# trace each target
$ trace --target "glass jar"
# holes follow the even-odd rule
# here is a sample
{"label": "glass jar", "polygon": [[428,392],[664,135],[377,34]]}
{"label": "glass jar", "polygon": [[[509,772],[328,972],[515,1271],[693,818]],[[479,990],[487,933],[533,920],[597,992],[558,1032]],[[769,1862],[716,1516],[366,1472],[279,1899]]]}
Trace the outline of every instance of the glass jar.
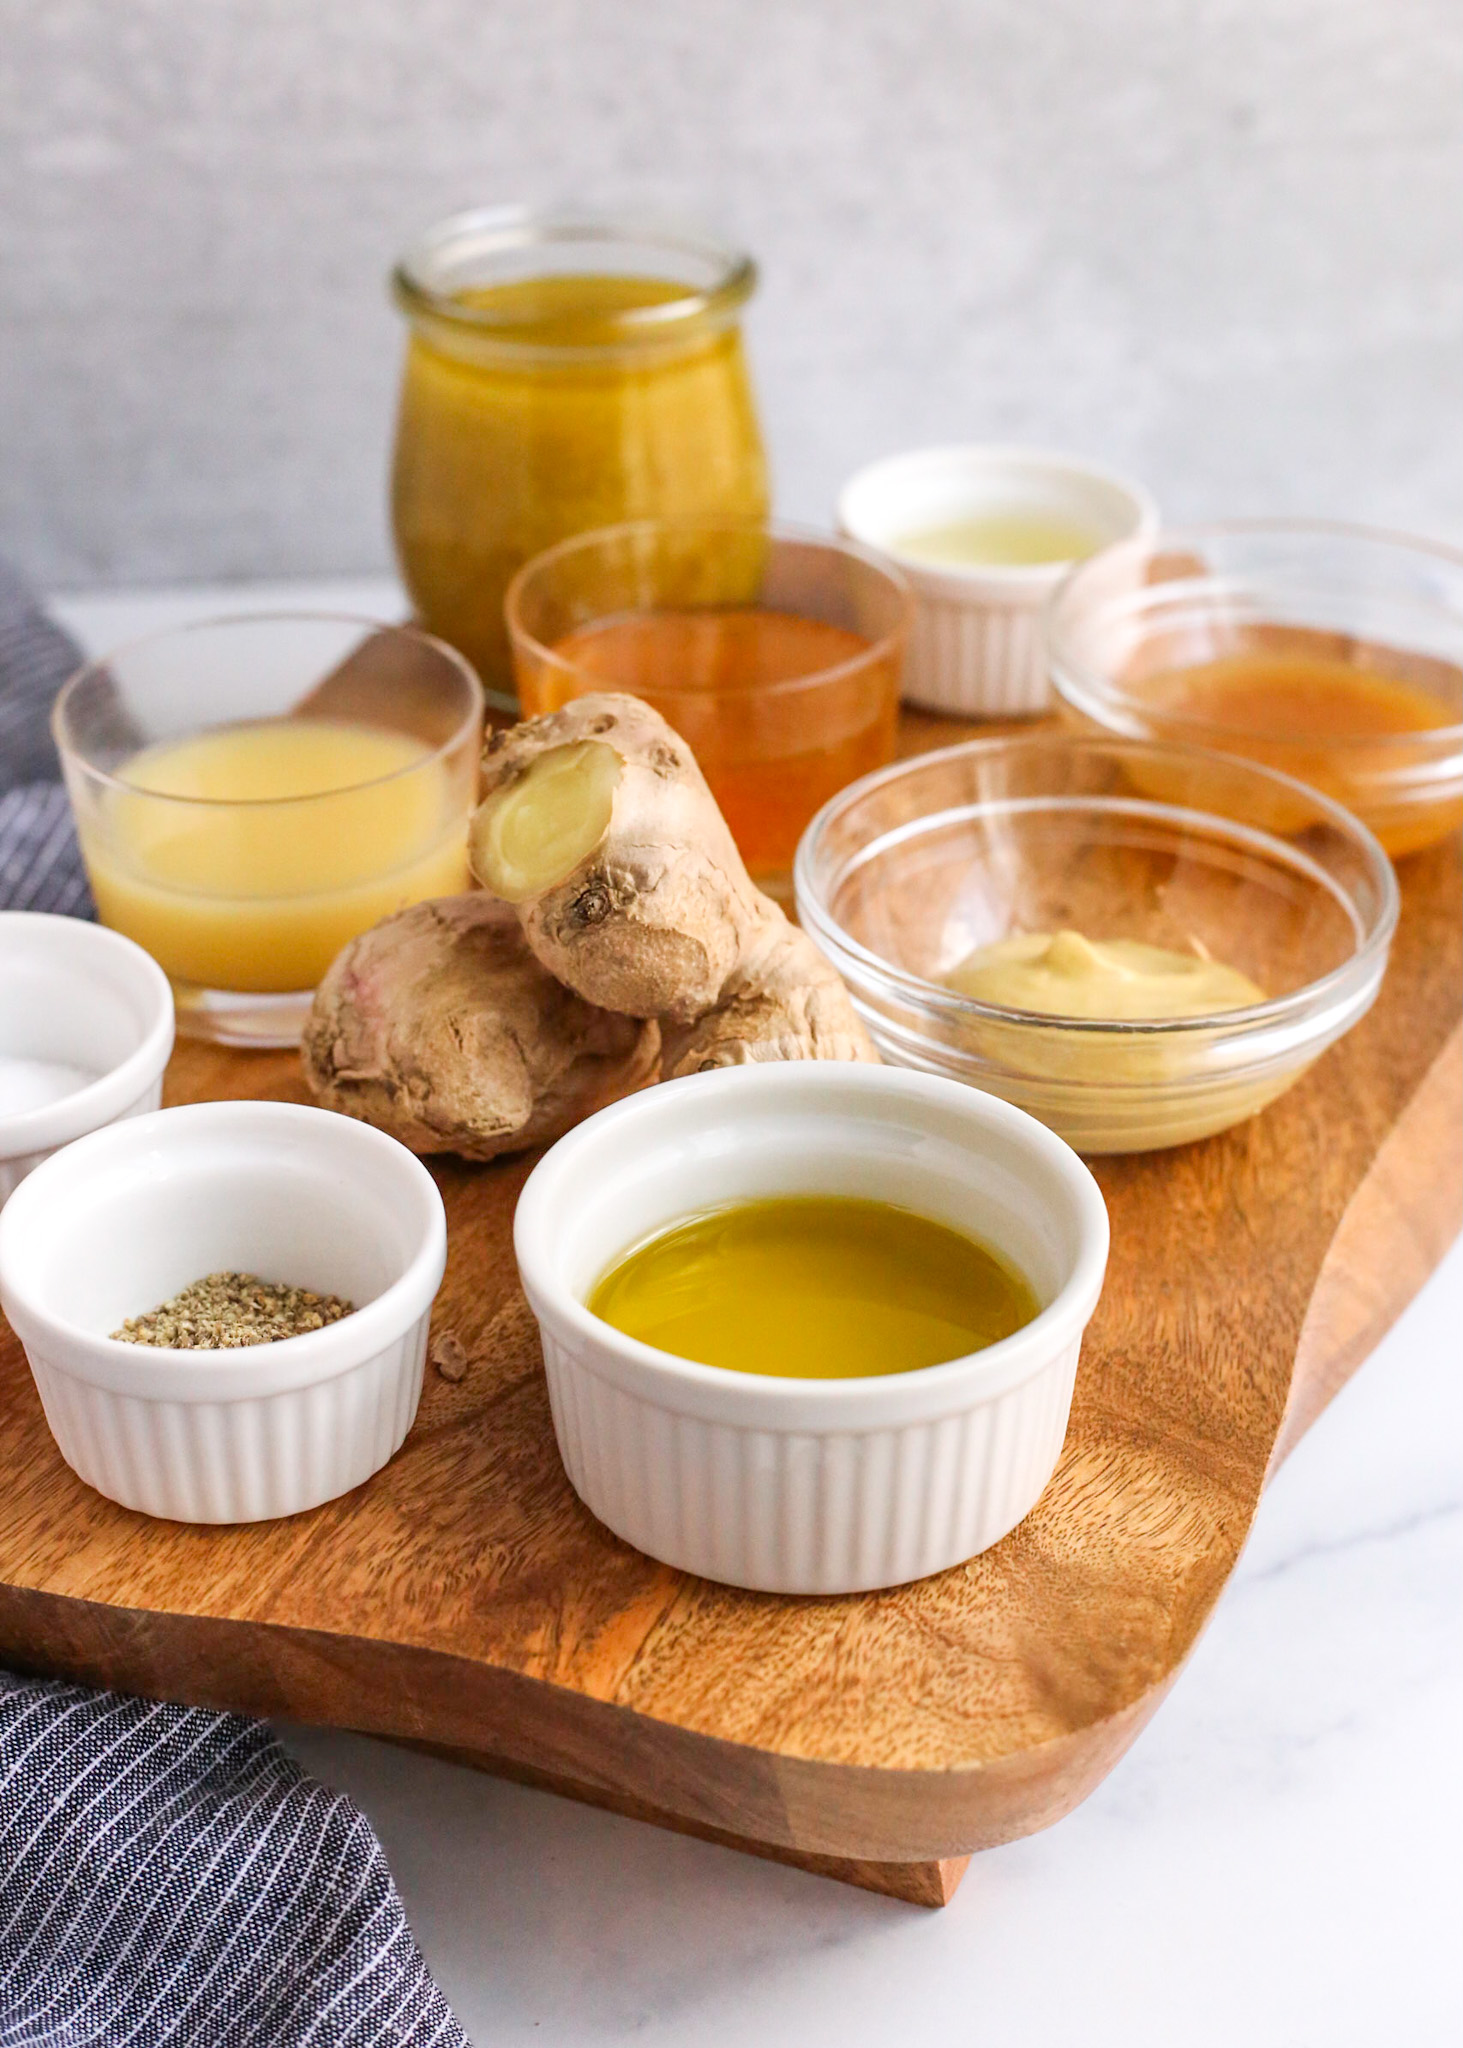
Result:
{"label": "glass jar", "polygon": [[393,291],[411,326],[393,462],[393,522],[402,572],[418,618],[472,660],[492,695],[511,701],[512,669],[502,610],[506,587],[519,566],[549,545],[581,531],[643,517],[762,519],[767,509],[766,464],[738,323],[757,278],[750,258],[694,233],[635,221],[512,207],[475,211],[447,219],[410,250],[394,272]]}

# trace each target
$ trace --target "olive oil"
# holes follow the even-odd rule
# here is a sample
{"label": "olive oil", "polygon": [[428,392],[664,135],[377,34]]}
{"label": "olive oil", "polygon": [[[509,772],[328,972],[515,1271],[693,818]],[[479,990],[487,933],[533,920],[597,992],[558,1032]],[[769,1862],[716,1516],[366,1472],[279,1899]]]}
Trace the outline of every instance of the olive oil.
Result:
{"label": "olive oil", "polygon": [[1029,1284],[1000,1255],[953,1229],[891,1204],[870,1200],[821,1196],[769,1198],[739,1203],[691,1217],[630,1250],[601,1276],[586,1303],[592,1312],[624,1333],[678,1357],[733,1370],[789,1378],[853,1378],[912,1371],[967,1355],[1015,1332],[1035,1317],[1040,1307]]}

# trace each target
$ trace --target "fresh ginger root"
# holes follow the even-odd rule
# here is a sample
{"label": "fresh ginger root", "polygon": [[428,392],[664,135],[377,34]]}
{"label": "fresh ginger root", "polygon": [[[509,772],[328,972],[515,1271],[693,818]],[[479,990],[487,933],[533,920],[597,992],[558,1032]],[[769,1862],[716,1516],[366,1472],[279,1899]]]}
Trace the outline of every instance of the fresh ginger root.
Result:
{"label": "fresh ginger root", "polygon": [[663,1077],[756,1060],[813,1059],[878,1060],[842,982],[814,944],[754,885],[690,750],[658,713],[634,697],[597,693],[490,738],[484,762],[485,794],[470,831],[470,860],[484,888],[513,905],[530,949],[552,976],[601,1010],[661,1021],[666,1030]]}
{"label": "fresh ginger root", "polygon": [[469,850],[473,870],[490,892],[514,904],[530,947],[553,975],[595,1005],[632,1015],[692,1022],[713,1005],[763,917],[764,898],[752,887],[732,837],[688,748],[652,708],[629,696],[597,694],[490,737],[484,759],[484,797],[472,825]]}
{"label": "fresh ginger root", "polygon": [[419,1154],[448,1152],[479,1161],[556,1139],[591,1112],[657,1078],[659,1027],[591,1006],[557,981],[533,958],[511,910],[477,893],[416,904],[383,921],[350,943],[334,962],[317,992],[302,1048],[306,1079],[317,1101],[383,1129]]}
{"label": "fresh ginger root", "polygon": [[836,971],[799,928],[791,924],[777,905],[766,899],[768,914],[722,991],[718,1003],[690,1026],[662,1025],[663,1045],[660,1076],[664,1079],[749,1062],[817,1059],[876,1062],[878,1057]]}

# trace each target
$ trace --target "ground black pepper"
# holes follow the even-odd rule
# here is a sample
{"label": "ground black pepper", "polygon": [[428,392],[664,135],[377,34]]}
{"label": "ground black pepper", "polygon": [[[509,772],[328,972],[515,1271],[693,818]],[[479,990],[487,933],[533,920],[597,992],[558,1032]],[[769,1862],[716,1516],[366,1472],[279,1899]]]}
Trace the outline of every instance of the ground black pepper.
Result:
{"label": "ground black pepper", "polygon": [[117,1340],[162,1348],[224,1349],[277,1341],[318,1329],[354,1312],[354,1304],[341,1298],[264,1280],[252,1274],[220,1271],[190,1284],[158,1308],[129,1320],[111,1334]]}

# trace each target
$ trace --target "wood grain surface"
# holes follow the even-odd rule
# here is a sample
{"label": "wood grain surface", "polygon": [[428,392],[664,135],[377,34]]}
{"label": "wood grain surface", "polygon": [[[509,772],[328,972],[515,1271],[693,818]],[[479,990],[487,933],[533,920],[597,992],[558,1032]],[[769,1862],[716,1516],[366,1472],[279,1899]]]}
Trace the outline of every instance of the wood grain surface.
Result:
{"label": "wood grain surface", "polygon": [[[435,1168],[449,1208],[451,1253],[433,1329],[458,1336],[471,1363],[455,1384],[431,1370],[408,1442],[382,1473],[343,1500],[279,1523],[212,1529],[151,1521],[106,1502],[69,1473],[52,1444],[18,1342],[0,1328],[0,1660],[128,1689],[394,1736],[653,1820],[934,1905],[947,1899],[970,1852],[1055,1822],[1099,1782],[1162,1699],[1234,1566],[1268,1472],[1400,1311],[1451,1240],[1463,1215],[1463,918],[1459,840],[1403,864],[1403,918],[1382,997],[1369,1017],[1273,1108],[1230,1134],[1165,1154],[1098,1161],[1114,1227],[1110,1277],[1086,1342],[1059,1470],[1032,1514],[991,1552],[939,1577],[873,1597],[793,1599],[737,1592],[662,1568],[608,1534],[571,1492],[556,1454],[535,1330],[516,1282],[510,1247],[511,1212],[531,1160]],[[181,1046],[169,1075],[169,1099],[302,1096],[294,1057]],[[933,744],[967,729],[921,720],[908,743]]]}

